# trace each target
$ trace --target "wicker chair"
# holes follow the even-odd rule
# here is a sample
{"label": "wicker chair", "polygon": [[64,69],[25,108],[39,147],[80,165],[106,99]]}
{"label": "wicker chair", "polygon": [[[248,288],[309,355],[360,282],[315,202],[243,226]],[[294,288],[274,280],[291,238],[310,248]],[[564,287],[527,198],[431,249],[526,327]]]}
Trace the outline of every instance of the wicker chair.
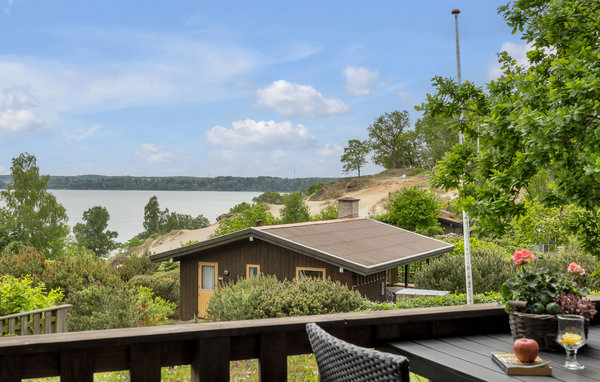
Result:
{"label": "wicker chair", "polygon": [[310,343],[316,358],[322,382],[373,381],[410,381],[408,359],[402,356],[371,350],[345,342],[329,334],[314,323],[307,323],[306,328]]}

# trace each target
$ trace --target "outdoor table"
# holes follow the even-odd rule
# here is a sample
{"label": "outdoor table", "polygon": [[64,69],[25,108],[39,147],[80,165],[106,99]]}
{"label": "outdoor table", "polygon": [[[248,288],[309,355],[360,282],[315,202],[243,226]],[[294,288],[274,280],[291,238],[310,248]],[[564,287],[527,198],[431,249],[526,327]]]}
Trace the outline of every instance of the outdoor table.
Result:
{"label": "outdoor table", "polygon": [[512,351],[513,340],[511,334],[493,334],[456,337],[440,337],[440,338],[392,342],[380,350],[402,355],[409,359],[410,371],[434,381],[534,381],[538,382],[549,381],[600,381],[600,326],[591,326],[589,333],[587,345],[579,349],[577,356],[577,361],[585,366],[585,370],[573,371],[564,369],[559,366],[565,362],[565,351],[553,352],[540,352],[540,358],[551,361],[553,376],[509,376],[496,365],[491,357],[491,353],[496,352],[507,353]]}

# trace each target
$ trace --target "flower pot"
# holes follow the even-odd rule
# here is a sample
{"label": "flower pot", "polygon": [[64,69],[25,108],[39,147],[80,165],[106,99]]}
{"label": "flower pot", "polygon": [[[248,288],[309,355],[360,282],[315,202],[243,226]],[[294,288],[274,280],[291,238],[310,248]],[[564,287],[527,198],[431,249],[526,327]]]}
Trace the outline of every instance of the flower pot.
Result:
{"label": "flower pot", "polygon": [[[516,311],[509,311],[509,322],[512,335],[514,340],[524,337],[531,338],[537,341],[541,351],[563,351],[562,346],[556,342],[556,338],[558,327],[558,321],[556,315],[542,314],[536,314],[524,313]],[[585,332],[587,337],[589,329],[589,320],[585,319]]]}

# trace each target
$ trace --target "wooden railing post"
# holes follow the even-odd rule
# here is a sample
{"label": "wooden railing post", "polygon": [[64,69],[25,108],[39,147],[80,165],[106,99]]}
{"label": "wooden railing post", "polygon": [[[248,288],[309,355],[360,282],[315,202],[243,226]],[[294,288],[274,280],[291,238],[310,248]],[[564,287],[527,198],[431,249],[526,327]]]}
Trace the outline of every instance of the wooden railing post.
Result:
{"label": "wooden railing post", "polygon": [[82,351],[64,351],[60,353],[60,382],[93,382],[94,358],[90,352]]}
{"label": "wooden railing post", "polygon": [[161,382],[160,347],[154,346],[148,346],[142,343],[131,345],[129,354],[130,360],[130,374],[131,382]]}
{"label": "wooden railing post", "polygon": [[67,331],[67,322],[66,320],[68,311],[67,308],[61,308],[56,310],[56,333],[68,332]]}
{"label": "wooden railing post", "polygon": [[52,333],[52,318],[53,312],[51,311],[46,311],[45,314],[44,326],[45,326],[44,332],[47,334]]}
{"label": "wooden railing post", "polygon": [[191,365],[191,382],[222,381],[228,381],[230,377],[230,360],[231,354],[229,337],[218,337],[214,338],[208,338],[194,341],[194,354],[193,361]]}
{"label": "wooden railing post", "polygon": [[259,358],[260,382],[274,382],[287,380],[287,342],[285,333],[281,334],[277,333],[276,334],[260,335],[260,342]]}

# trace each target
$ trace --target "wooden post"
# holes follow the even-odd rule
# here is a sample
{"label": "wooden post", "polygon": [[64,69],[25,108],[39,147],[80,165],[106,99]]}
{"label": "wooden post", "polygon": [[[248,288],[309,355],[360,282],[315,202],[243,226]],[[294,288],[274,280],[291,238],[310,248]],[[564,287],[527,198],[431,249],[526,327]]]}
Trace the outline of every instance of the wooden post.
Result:
{"label": "wooden post", "polygon": [[63,308],[64,309],[58,309],[56,312],[56,333],[68,332],[67,331],[67,323],[66,319],[68,310]]}
{"label": "wooden post", "polygon": [[63,382],[87,382],[85,381],[93,382],[93,377],[94,359],[91,353],[83,351],[65,351],[60,353],[60,381]]}
{"label": "wooden post", "polygon": [[147,346],[143,344],[134,344],[130,346],[130,374],[131,382],[161,382],[160,346]]}
{"label": "wooden post", "polygon": [[28,335],[28,315],[24,315],[20,317],[20,334],[21,336]]}
{"label": "wooden post", "polygon": [[230,337],[218,337],[216,338],[208,338],[194,341],[194,355],[191,367],[191,382],[222,381],[229,380],[230,376],[230,364],[231,352]]}
{"label": "wooden post", "polygon": [[44,323],[45,321],[45,327],[44,332],[47,334],[52,333],[52,318],[53,312],[51,311],[46,311],[45,314],[45,318]]}
{"label": "wooden post", "polygon": [[407,264],[405,265],[404,266],[404,274],[405,288],[408,288],[409,286],[409,279],[408,281],[409,275],[409,265]]}
{"label": "wooden post", "polygon": [[274,382],[287,380],[287,354],[286,350],[287,340],[285,334],[262,334],[260,337],[259,364],[260,378],[260,382]]}
{"label": "wooden post", "polygon": [[34,314],[33,315],[33,334],[41,334],[41,313],[36,313]]}
{"label": "wooden post", "polygon": [[21,376],[22,372],[21,367],[21,357],[17,356],[7,356],[5,357],[0,357],[0,382],[21,382]]}
{"label": "wooden post", "polygon": [[14,335],[15,333],[15,318],[10,318],[8,321],[8,334]]}

